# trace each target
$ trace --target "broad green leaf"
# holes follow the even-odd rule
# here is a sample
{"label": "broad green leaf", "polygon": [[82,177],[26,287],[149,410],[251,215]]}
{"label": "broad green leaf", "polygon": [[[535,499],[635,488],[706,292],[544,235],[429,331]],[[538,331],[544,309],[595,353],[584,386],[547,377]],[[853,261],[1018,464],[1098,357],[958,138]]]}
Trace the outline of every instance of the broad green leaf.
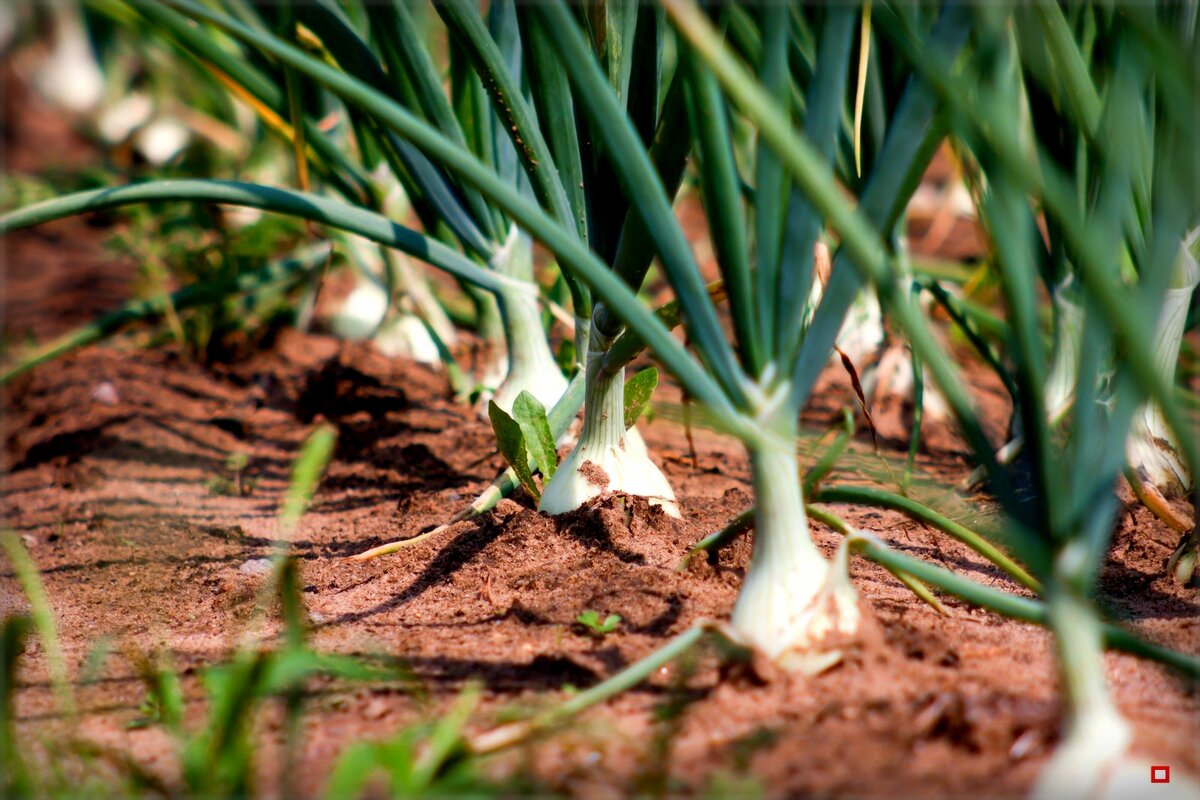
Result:
{"label": "broad green leaf", "polygon": [[632,427],[640,416],[649,402],[658,382],[658,370],[652,367],[641,371],[626,380],[624,390],[624,422],[626,430]]}
{"label": "broad green leaf", "polygon": [[557,463],[557,454],[554,438],[551,432],[545,408],[538,400],[527,391],[522,391],[515,400],[513,406],[513,417],[519,425],[523,435],[526,449],[546,481],[553,477]]}
{"label": "broad green leaf", "polygon": [[525,442],[521,427],[513,418],[493,401],[489,401],[488,413],[496,438],[498,449],[532,497],[540,500],[540,493],[529,470]]}

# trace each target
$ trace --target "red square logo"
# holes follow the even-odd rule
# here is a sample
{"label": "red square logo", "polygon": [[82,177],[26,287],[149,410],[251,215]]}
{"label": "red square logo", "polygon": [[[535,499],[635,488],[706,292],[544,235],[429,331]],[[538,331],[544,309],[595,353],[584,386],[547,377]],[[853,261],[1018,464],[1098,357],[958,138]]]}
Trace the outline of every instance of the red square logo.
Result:
{"label": "red square logo", "polygon": [[1170,768],[1166,765],[1152,765],[1150,769],[1150,783],[1170,783]]}

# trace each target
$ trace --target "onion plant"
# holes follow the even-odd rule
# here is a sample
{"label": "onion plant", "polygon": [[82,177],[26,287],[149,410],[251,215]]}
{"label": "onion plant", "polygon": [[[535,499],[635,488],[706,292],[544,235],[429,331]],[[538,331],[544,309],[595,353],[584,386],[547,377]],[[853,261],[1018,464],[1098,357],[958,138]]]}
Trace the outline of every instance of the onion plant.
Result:
{"label": "onion plant", "polygon": [[[95,0],[95,8],[166,37],[187,57],[198,61],[296,148],[300,188],[309,188],[308,171],[349,205],[403,219],[387,198],[394,186],[400,186],[430,239],[458,251],[480,268],[502,279],[481,281],[456,273],[474,290],[484,290],[484,309],[499,312],[504,336],[497,349],[508,365],[498,373],[497,401],[506,408],[523,388],[553,405],[567,385],[553,357],[541,322],[537,285],[533,280],[531,243],[504,214],[362,108],[331,105],[318,85],[295,70],[272,63],[268,53],[236,45],[197,25],[186,3],[177,10],[160,4]],[[477,155],[516,190],[532,190],[562,219],[569,220],[564,193],[555,180],[541,177],[554,169],[534,113],[523,93],[519,41],[503,32],[515,29],[515,14],[511,4],[494,4],[486,22],[476,14],[444,15],[460,46],[453,49],[455,79],[448,95],[412,8],[406,3],[370,4],[347,12],[330,1],[260,9],[230,2],[221,16],[275,42],[302,45],[342,75],[431,125],[449,140]],[[384,253],[388,290],[403,289],[409,305],[445,345],[448,334],[444,317],[418,275]],[[331,111],[342,119],[335,129],[327,132],[315,123]],[[421,326],[406,326],[418,334],[407,349],[428,349]],[[576,306],[587,309],[587,294],[574,283]],[[484,95],[484,85],[496,88],[490,97]]]}
{"label": "onion plant", "polygon": [[[492,4],[486,22],[469,3],[446,3],[435,6],[452,38],[451,91],[448,98],[406,4],[368,5],[365,34],[332,3],[300,4],[280,37],[259,11],[240,9],[240,18],[188,2],[162,4],[118,4],[117,16],[133,14],[171,37],[185,52],[208,65],[286,133],[342,200],[258,185],[191,181],[140,185],[68,198],[11,214],[3,224],[10,229],[68,213],[166,197],[233,203],[296,215],[397,248],[497,297],[506,332],[510,377],[493,398],[506,411],[522,389],[550,407],[563,393],[566,383],[547,347],[532,279],[531,238],[516,222],[549,245],[559,258],[573,296],[576,352],[587,354],[590,299],[579,269],[604,270],[610,286],[639,285],[655,251],[608,167],[602,136],[586,135],[588,122],[575,123],[574,101],[550,56],[552,37],[510,3]],[[679,186],[688,141],[679,132],[683,90],[667,94],[661,118],[657,78],[649,91],[628,80],[634,65],[658,75],[664,26],[659,12],[611,6],[607,26],[618,32],[595,31],[592,44],[608,72],[608,90],[627,97],[623,106],[640,124],[639,148],[658,138],[650,153],[668,185]],[[344,100],[360,150],[378,151],[404,186],[427,233],[423,235],[384,217],[370,162],[355,163],[292,102],[300,79]],[[603,397],[621,398],[622,366],[638,352],[633,347],[623,360],[589,372],[594,409],[604,407]],[[601,355],[621,329],[601,308],[594,325],[604,336]],[[645,463],[640,473],[656,472],[635,435],[628,450]],[[213,31],[220,28],[245,46],[243,61]],[[633,481],[604,488],[639,493],[636,468]],[[649,492],[671,503],[670,491],[659,474],[661,487]],[[288,41],[299,36],[318,54],[307,54]],[[525,73],[532,75],[532,98],[524,93]],[[658,336],[665,336],[661,324],[645,311]],[[585,419],[584,429],[590,436],[599,426]],[[105,10],[116,1],[94,0]]]}
{"label": "onion plant", "polygon": [[104,91],[104,78],[96,57],[79,5],[73,2],[57,2],[46,5],[51,30],[50,50],[34,78],[34,83],[41,94],[53,104],[71,113],[82,114],[92,111],[101,102]]}
{"label": "onion plant", "polygon": [[[814,667],[828,662],[822,643],[830,633],[853,631],[859,612],[845,591],[844,563],[833,575],[808,535],[794,446],[798,412],[833,343],[861,280],[840,261],[864,265],[885,297],[896,293],[882,231],[891,231],[939,138],[933,97],[921,80],[909,81],[867,174],[856,212],[836,188],[831,167],[846,97],[857,9],[835,8],[818,15],[821,47],[804,96],[804,136],[797,136],[779,104],[787,102],[790,10],[766,5],[760,25],[765,34],[759,71],[764,88],[733,61],[716,70],[705,63],[723,52],[707,22],[689,5],[670,3],[666,10],[685,36],[680,65],[660,109],[657,96],[643,100],[650,111],[636,114],[613,81],[630,72],[618,58],[600,59],[575,15],[562,3],[522,7],[534,60],[552,53],[569,84],[573,111],[587,126],[596,173],[615,175],[631,209],[618,235],[585,243],[565,186],[525,103],[496,66],[497,52],[473,8],[462,3],[438,7],[455,37],[488,78],[538,202],[435,122],[443,117],[422,113],[389,94],[387,82],[366,68],[337,69],[261,28],[184,0],[164,5],[135,3],[133,7],[279,105],[286,93],[272,92],[211,44],[176,8],[198,23],[210,24],[336,95],[370,120],[376,141],[406,144],[458,184],[465,198],[478,195],[547,246],[567,275],[590,287],[600,301],[590,323],[597,340],[588,353],[589,405],[577,457],[557,470],[542,498],[566,496],[571,506],[603,487],[670,501],[666,488],[648,483],[645,457],[623,431],[621,369],[631,354],[615,352],[622,324],[651,348],[692,397],[710,407],[748,447],[758,499],[756,553],[734,615],[734,627],[747,642],[779,659]],[[515,276],[482,266],[461,251],[360,207],[292,190],[212,181],[176,181],[116,188],[60,199],[9,214],[0,223],[3,231],[65,214],[168,196],[236,203],[290,213],[397,247],[498,295],[520,285]],[[700,161],[704,197],[733,318],[736,348],[729,343],[669,200],[682,168],[685,118]],[[675,291],[695,356],[634,295],[655,250]],[[747,221],[730,131],[730,106],[718,81],[760,131],[753,187],[754,222]],[[800,326],[809,294],[814,248],[827,219],[844,243],[822,302],[808,326]],[[364,53],[334,35],[349,32],[333,9],[316,3],[323,43],[342,68]],[[965,12],[950,7],[933,28],[931,47],[954,53],[968,30]],[[630,27],[650,30],[650,44],[623,48],[656,65],[662,18],[651,11]],[[475,238],[464,214],[442,213],[437,219],[465,245]],[[570,162],[570,141],[557,141],[562,163]],[[613,476],[633,478],[615,487]],[[608,264],[597,250],[613,252]]]}
{"label": "onion plant", "polygon": [[[1028,121],[1021,134],[1021,147],[1038,142],[1037,158],[1060,168],[1078,196],[1088,198],[1098,162],[1106,154],[1094,144],[1103,108],[1101,101],[1115,77],[1099,69],[1094,77],[1087,75],[1096,46],[1097,11],[1077,12],[1069,22],[1063,14],[1044,9],[1019,16],[1013,32],[1020,42],[1021,65],[1029,77],[1018,87],[1019,118]],[[1040,277],[1052,299],[1053,323],[1052,359],[1045,387],[1046,422],[1052,429],[1063,422],[1074,401],[1082,346],[1084,308],[1076,250],[1063,226],[1050,216],[1045,227],[1046,246],[1037,263]],[[1158,403],[1147,403],[1135,418],[1127,446],[1128,478],[1138,496],[1173,528],[1186,531],[1194,527],[1171,509],[1168,500],[1185,497],[1194,486],[1184,449]],[[1189,306],[1200,278],[1195,259],[1196,228],[1184,236],[1161,308],[1152,327],[1153,359],[1160,387],[1172,385]],[[1145,235],[1135,229],[1146,224],[1144,217],[1155,185],[1149,168],[1139,163],[1131,191],[1133,207],[1123,225],[1134,228],[1130,242],[1120,242],[1121,271],[1126,281],[1136,281],[1140,266],[1137,248]],[[999,452],[1005,463],[1017,457],[1025,443],[1020,397],[1014,394],[1014,439]],[[1131,145],[1147,151],[1152,164],[1153,140],[1147,131],[1137,131]],[[1179,27],[1188,42],[1193,34],[1184,20]],[[1069,40],[1073,34],[1082,40],[1078,47]]]}
{"label": "onion plant", "polygon": [[[293,190],[215,181],[179,181],[114,188],[50,201],[0,218],[0,232],[74,212],[166,197],[237,203],[296,215],[394,247],[499,296],[527,291],[524,234],[543,243],[572,282],[576,315],[588,312],[587,287],[599,302],[575,333],[587,362],[588,409],[579,447],[547,484],[542,507],[562,511],[605,488],[672,499],[644,474],[623,423],[621,382],[632,351],[616,346],[626,335],[649,346],[691,397],[707,406],[748,449],[757,499],[755,552],[732,620],[737,636],[780,661],[814,669],[830,662],[831,635],[853,632],[859,611],[846,588],[844,558],[831,568],[809,538],[795,446],[798,411],[830,354],[848,308],[867,281],[927,367],[1010,511],[1013,546],[1043,580],[1057,631],[1056,603],[1086,609],[1087,574],[1055,572],[1056,554],[1085,530],[1093,569],[1111,504],[1088,503],[1111,465],[1076,436],[1063,451],[1082,462],[1072,495],[1060,491],[1061,473],[1049,469],[1051,445],[1043,406],[1044,374],[1028,250],[1036,228],[1027,197],[1038,200],[1070,246],[1089,309],[1084,334],[1131,353],[1148,346],[1149,335],[1122,316],[1109,249],[1093,230],[1121,239],[1129,221],[1106,207],[1081,206],[1058,165],[1047,171],[1014,126],[989,124],[997,109],[1011,109],[1015,70],[999,73],[994,108],[964,90],[959,55],[973,26],[988,36],[968,65],[979,70],[1005,53],[1010,34],[1004,9],[882,7],[872,21],[915,73],[896,78],[897,96],[874,144],[861,148],[866,161],[853,204],[837,185],[855,37],[862,21],[860,8],[796,9],[768,4],[747,17],[761,44],[749,66],[723,43],[713,21],[685,0],[663,4],[678,35],[679,65],[668,85],[635,103],[634,62],[656,75],[663,17],[646,8],[632,21],[610,6],[603,38],[561,2],[523,6],[490,28],[469,3],[437,6],[467,64],[453,70],[449,100],[428,69],[402,61],[424,51],[395,42],[382,64],[342,13],[325,3],[296,8],[316,56],[266,26],[184,0],[131,6],[280,113],[287,113],[287,81],[272,83],[214,44],[218,29],[281,72],[340,97],[365,141],[373,142],[408,180],[426,235],[370,210],[370,185],[307,118],[292,113],[294,139],[327,157],[313,162],[351,203]],[[1010,325],[1024,422],[1045,488],[1032,509],[998,461],[951,359],[941,351],[910,291],[892,236],[906,202],[952,119],[988,178],[989,215],[1014,319]],[[670,203],[689,147],[693,147],[734,330],[730,343]],[[1110,430],[1124,432],[1136,404],[1149,393],[1176,435],[1184,431],[1160,371],[1135,358],[1119,368]],[[1163,195],[1145,209],[1168,216],[1129,246],[1138,267],[1137,302],[1153,311],[1162,291],[1160,237],[1183,233]],[[655,252],[678,299],[691,351],[635,296]],[[815,245],[827,228],[839,244],[828,286],[808,319]],[[466,88],[482,76],[505,139],[487,138],[467,110],[487,107]],[[403,6],[371,6],[371,36],[408,35]],[[745,175],[731,131],[735,113],[757,129],[751,176]],[[519,42],[533,96],[527,99],[503,55],[500,41]],[[798,26],[813,34],[808,71],[790,64]],[[1076,404],[1085,431],[1097,412],[1094,384]],[[743,10],[719,10],[719,23],[746,25]],[[1151,155],[1166,170],[1179,153],[1164,147]],[[508,141],[517,154],[506,161],[494,154],[496,141]],[[1187,90],[1165,83],[1163,107]],[[1083,524],[1064,497],[1094,516]],[[551,409],[552,428],[573,415]],[[629,212],[604,215],[623,197]],[[1127,35],[1148,37],[1158,28],[1146,25]],[[1183,439],[1183,457],[1192,463],[1195,447]],[[1101,181],[1103,198],[1121,194]],[[545,500],[565,496],[561,510]]]}
{"label": "onion plant", "polygon": [[[1194,484],[1194,477],[1185,462],[1159,407],[1154,404],[1148,404],[1136,414],[1127,449],[1129,464],[1142,481],[1151,485],[1167,498],[1185,496]],[[1197,260],[1200,231],[1199,227],[1192,230],[1182,244],[1154,331],[1154,360],[1165,381],[1173,383],[1189,308],[1200,283],[1200,264]]]}
{"label": "onion plant", "polygon": [[[980,452],[1008,518],[1007,528],[1014,548],[1044,584],[1049,624],[1057,640],[1069,716],[1066,736],[1034,789],[1038,797],[1118,796],[1144,781],[1147,763],[1130,757],[1131,731],[1108,696],[1102,652],[1101,627],[1092,596],[1118,508],[1113,486],[1126,461],[1126,442],[1139,407],[1151,397],[1185,464],[1196,464],[1196,437],[1174,403],[1167,372],[1157,358],[1157,335],[1170,315],[1167,291],[1180,273],[1180,243],[1196,220],[1198,167],[1190,132],[1194,118],[1195,74],[1172,18],[1175,9],[1078,7],[1068,17],[1057,5],[1041,4],[1017,9],[978,9],[979,42],[957,69],[926,47],[922,35],[898,13],[887,18],[891,37],[956,116],[956,133],[977,161],[986,180],[980,211],[990,232],[1009,317],[1008,342],[1024,448],[1020,461],[1021,491],[1016,492],[1016,475],[1000,467],[989,449]],[[1059,290],[1061,336],[1054,363],[1074,364],[1073,398],[1064,410],[1060,367],[1048,368],[1038,322],[1037,283]],[[1040,209],[1050,237],[1042,238],[1034,209]]]}
{"label": "onion plant", "polygon": [[[656,353],[692,396],[712,409],[748,449],[757,499],[755,554],[732,619],[739,637],[781,662],[812,669],[829,663],[828,637],[856,629],[858,611],[852,593],[847,593],[844,560],[832,571],[808,535],[795,450],[798,411],[828,355],[856,285],[835,277],[848,271],[834,269],[833,304],[823,303],[809,326],[801,326],[811,282],[814,247],[829,215],[876,247],[873,263],[883,270],[886,250],[876,230],[891,230],[940,135],[933,125],[936,108],[928,89],[917,81],[910,82],[862,192],[860,212],[852,212],[834,185],[831,166],[846,100],[852,41],[860,19],[855,7],[833,8],[819,15],[820,35],[816,67],[807,89],[804,137],[796,136],[785,113],[790,87],[788,64],[790,13],[786,6],[763,6],[760,27],[766,34],[759,65],[761,84],[733,61],[721,62],[733,72],[724,75],[705,62],[723,51],[712,27],[696,9],[683,3],[666,3],[667,14],[684,35],[679,64],[689,124],[700,169],[703,196],[733,323],[735,345],[729,343],[650,159],[594,60],[570,11],[561,4],[540,4],[530,9],[559,44],[557,54],[579,101],[655,246],[683,311],[684,326],[698,357],[681,352],[677,343],[656,346]],[[755,111],[768,107],[781,128],[759,131],[754,182],[747,181],[737,166],[730,119],[731,107],[719,83],[723,76],[729,95],[749,104],[741,109],[758,125]],[[934,46],[955,52],[968,32],[961,13],[952,9],[938,22]],[[621,406],[589,403],[611,429],[598,428],[598,445],[620,450],[619,428],[611,430]],[[596,318],[608,308],[630,326],[640,324],[644,310],[623,300],[598,307]],[[559,467],[543,495],[543,508],[557,481],[586,482],[589,477],[581,457],[576,470]],[[600,348],[593,345],[592,364],[604,364]]]}

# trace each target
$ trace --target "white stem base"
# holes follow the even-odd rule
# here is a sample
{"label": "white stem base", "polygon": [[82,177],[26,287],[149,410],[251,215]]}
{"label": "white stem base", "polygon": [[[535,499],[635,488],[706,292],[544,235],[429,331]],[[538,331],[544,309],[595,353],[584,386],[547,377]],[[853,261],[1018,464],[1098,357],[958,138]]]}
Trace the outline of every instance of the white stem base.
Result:
{"label": "white stem base", "polygon": [[825,560],[812,541],[804,511],[794,446],[751,450],[751,460],[757,503],[753,557],[732,615],[732,627],[744,641],[786,669],[814,674],[840,661],[841,653],[825,644],[832,635],[851,635],[857,630],[860,618],[856,595],[848,580],[846,548],[844,542],[833,565]]}
{"label": "white stem base", "polygon": [[381,328],[372,340],[373,346],[383,355],[395,358],[407,358],[436,368],[441,366],[441,355],[438,348],[425,325],[418,316],[401,310],[395,317]]}
{"label": "white stem base", "polygon": [[599,332],[592,330],[591,341],[598,347],[589,352],[584,424],[577,444],[545,486],[539,504],[539,510],[552,515],[569,512],[602,495],[616,493],[644,497],[673,517],[681,516],[676,498],[667,479],[650,458],[639,435],[632,429],[627,433],[624,427],[624,369],[612,375],[605,375],[600,367],[604,344]]}
{"label": "white stem base", "polygon": [[383,354],[390,357],[406,357],[428,365],[440,365],[441,359],[437,347],[424,324],[413,314],[399,310],[394,319],[379,327],[388,309],[388,299],[385,291],[369,279],[361,279],[329,322],[332,333],[351,342],[371,339],[374,346]]}
{"label": "white stem base", "polygon": [[[502,292],[498,297],[505,327],[508,362],[507,375],[491,399],[504,411],[510,413],[514,402],[522,391],[528,391],[549,411],[557,402],[565,391],[568,383],[558,366],[551,351],[542,326],[535,287],[531,284],[528,291],[510,290]],[[486,417],[486,403],[482,403],[481,414]]]}
{"label": "white stem base", "polygon": [[161,166],[171,161],[188,146],[192,139],[192,131],[176,118],[161,115],[139,130],[134,138],[134,146],[138,153],[152,165]]}
{"label": "white stem base", "polygon": [[106,144],[117,145],[125,141],[151,120],[154,110],[154,103],[145,93],[133,92],[103,110],[98,116],[96,123],[97,133]]}
{"label": "white stem base", "polygon": [[[891,345],[883,353],[876,368],[864,380],[864,392],[874,407],[892,399],[912,402],[915,386],[911,356],[903,345]],[[950,419],[950,411],[947,402],[926,368],[922,364],[922,414],[925,423],[941,423]]]}
{"label": "white stem base", "polygon": [[[1127,460],[1143,481],[1153,485],[1165,498],[1183,497],[1193,484],[1194,479],[1172,440],[1170,430],[1157,405],[1148,405],[1136,415],[1127,443]],[[1200,278],[1200,266],[1189,250],[1196,237],[1194,233],[1181,251],[1172,286],[1166,293],[1155,333],[1155,366],[1169,385],[1173,385],[1188,309]]]}
{"label": "white stem base", "polygon": [[639,455],[626,443],[598,446],[584,443],[582,435],[580,441],[558,468],[553,477],[545,487],[538,507],[539,511],[552,515],[567,513],[602,495],[619,494],[645,497],[652,506],[660,506],[670,517],[681,518],[679,506],[671,486],[661,471],[644,453]]}
{"label": "white stem base", "polygon": [[1155,784],[1150,783],[1152,762],[1131,754],[1132,731],[1111,701],[1105,679],[1102,635],[1098,620],[1085,600],[1063,585],[1047,599],[1063,672],[1064,690],[1071,709],[1071,721],[1066,736],[1040,774],[1031,794],[1032,800],[1123,800],[1127,798],[1159,798],[1170,800],[1200,797],[1200,786],[1192,778],[1172,768],[1169,783]]}
{"label": "white stem base", "polygon": [[104,92],[104,79],[88,36],[79,7],[73,3],[54,3],[49,6],[53,24],[53,47],[47,58],[39,67],[34,79],[35,88],[51,103],[73,114],[85,114],[94,110],[101,102]]}
{"label": "white stem base", "polygon": [[[837,338],[837,347],[849,357],[855,368],[861,372],[874,361],[883,347],[886,339],[883,323],[881,308],[875,291],[868,287],[861,290],[848,310]],[[840,358],[835,352],[833,359],[840,363]]]}
{"label": "white stem base", "polygon": [[1044,402],[1048,421],[1053,424],[1062,417],[1074,401],[1084,317],[1083,307],[1075,300],[1075,290],[1072,285],[1073,279],[1069,278],[1056,288],[1053,297],[1055,336],[1051,366],[1046,380]]}

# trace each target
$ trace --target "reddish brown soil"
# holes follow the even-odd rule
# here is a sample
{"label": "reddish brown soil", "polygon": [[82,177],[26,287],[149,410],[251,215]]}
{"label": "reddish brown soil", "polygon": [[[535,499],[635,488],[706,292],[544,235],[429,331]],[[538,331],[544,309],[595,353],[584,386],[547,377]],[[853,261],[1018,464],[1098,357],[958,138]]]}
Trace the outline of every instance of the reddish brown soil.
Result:
{"label": "reddish brown soil", "polygon": [[[506,707],[561,698],[564,686],[589,686],[645,655],[701,618],[727,618],[750,554],[748,538],[727,549],[715,568],[700,559],[682,573],[675,568],[687,547],[750,504],[747,463],[733,440],[697,430],[695,466],[681,428],[662,421],[643,426],[647,442],[680,496],[684,522],[616,499],[556,521],[536,513],[523,496],[399,555],[360,565],[343,557],[440,524],[500,468],[486,424],[450,399],[441,375],[320,336],[288,333],[270,350],[238,365],[202,367],[169,349],[90,348],[40,368],[3,393],[3,484],[0,495],[4,526],[20,534],[43,574],[73,676],[103,639],[113,645],[97,679],[75,684],[85,737],[129,752],[148,770],[173,782],[176,765],[165,733],[154,727],[129,730],[145,694],[133,662],[138,655],[166,648],[183,671],[192,718],[202,713],[196,668],[227,657],[247,625],[262,577],[248,573],[281,533],[276,514],[298,444],[322,418],[339,430],[337,453],[293,541],[318,648],[337,652],[390,654],[406,660],[431,703],[394,687],[314,686],[297,786],[316,794],[342,746],[355,739],[385,737],[412,721],[445,709],[468,680],[482,682],[486,699],[471,728],[482,731]],[[1057,736],[1061,710],[1048,635],[947,598],[950,616],[938,616],[872,563],[855,558],[851,569],[867,613],[863,634],[841,665],[816,678],[775,677],[766,683],[719,671],[710,653],[688,671],[675,667],[591,713],[564,734],[494,762],[495,775],[525,773],[544,789],[592,797],[715,789],[731,776],[751,775],[770,795],[952,797],[970,793],[1012,797],[1025,792]],[[1200,651],[1197,596],[1163,576],[1163,564],[1178,538],[1139,507],[1121,516],[1103,587],[1105,605],[1149,639],[1193,653]],[[1156,664],[1114,653],[1107,661],[1117,703],[1135,725],[1140,748],[1177,770],[1200,771],[1200,694]],[[45,267],[53,247],[37,232],[8,237],[6,308],[27,308],[39,336],[70,327],[58,314],[86,300],[86,288],[48,305],[65,272]],[[1004,590],[1017,588],[968,549],[895,513],[839,507],[846,518],[907,551]],[[22,730],[36,737],[61,732],[41,649],[33,644],[21,667],[17,709]],[[109,274],[98,247],[103,230],[72,228],[72,276]],[[966,474],[949,438],[919,465],[946,484]],[[268,714],[261,728],[260,770],[268,787],[277,780],[278,717]],[[617,630],[597,640],[574,621],[587,608],[624,618]],[[0,575],[0,615],[25,607],[8,564]],[[241,496],[231,491],[226,459],[237,452],[248,456]],[[1006,416],[989,387],[979,387],[997,430]],[[832,392],[817,398],[814,424],[839,406]],[[656,722],[658,710],[671,701],[683,705],[675,723]],[[828,555],[838,537],[818,526],[816,536]]]}
{"label": "reddish brown soil", "polygon": [[[42,369],[7,398],[3,507],[7,526],[21,534],[44,573],[70,663],[77,670],[100,638],[111,637],[121,652],[144,653],[166,646],[181,667],[196,667],[227,655],[249,616],[259,579],[241,567],[270,553],[280,495],[298,444],[319,416],[336,424],[340,435],[336,458],[294,540],[319,647],[342,652],[388,653],[403,657],[435,699],[446,703],[468,678],[485,682],[490,710],[568,685],[587,686],[637,659],[699,619],[727,617],[749,554],[748,541],[729,548],[716,570],[701,561],[682,574],[674,570],[686,547],[749,504],[746,463],[732,442],[697,431],[698,469],[693,469],[680,430],[663,422],[645,426],[646,438],[680,495],[686,521],[681,524],[645,507],[615,502],[557,521],[510,500],[478,522],[459,523],[441,538],[385,560],[359,565],[341,557],[436,524],[495,473],[489,429],[451,401],[439,376],[324,337],[286,335],[277,350],[236,368],[207,370],[168,352],[87,350]],[[674,737],[671,779],[696,790],[716,771],[745,767],[775,792],[953,795],[973,786],[1018,793],[1032,778],[1057,725],[1056,683],[1045,633],[949,602],[953,616],[943,619],[916,601],[879,568],[858,559],[852,569],[871,615],[864,643],[843,665],[816,679],[779,679],[764,686],[719,677],[707,659],[688,684],[695,694]],[[624,793],[655,777],[652,713],[671,681],[664,677],[587,717],[592,724],[537,748],[530,769],[547,788]],[[1160,576],[1175,538],[1137,508],[1123,518],[1106,583],[1108,604],[1156,641],[1196,651],[1195,595]],[[1196,769],[1197,696],[1160,667],[1113,654],[1110,676],[1147,749],[1180,766]],[[320,697],[311,719],[305,772],[314,787],[346,740],[391,732],[418,713],[414,699],[390,689],[341,691]],[[160,732],[123,730],[135,716],[144,691],[126,657],[110,658],[101,681],[78,687],[87,734],[162,760]],[[1003,588],[1014,588],[967,550],[892,513],[842,509],[857,525],[878,531],[899,547]],[[35,729],[54,714],[39,657],[27,659],[18,712]],[[247,452],[246,497],[216,493],[211,482],[226,475],[225,458]],[[618,631],[596,641],[573,621],[586,608],[624,617]],[[23,605],[10,573],[0,583],[0,603],[9,612]],[[90,395],[107,380],[119,400],[108,406]],[[946,477],[962,472],[943,456],[926,465]],[[818,531],[827,553],[837,537]],[[1032,750],[1011,756],[1016,741]]]}

